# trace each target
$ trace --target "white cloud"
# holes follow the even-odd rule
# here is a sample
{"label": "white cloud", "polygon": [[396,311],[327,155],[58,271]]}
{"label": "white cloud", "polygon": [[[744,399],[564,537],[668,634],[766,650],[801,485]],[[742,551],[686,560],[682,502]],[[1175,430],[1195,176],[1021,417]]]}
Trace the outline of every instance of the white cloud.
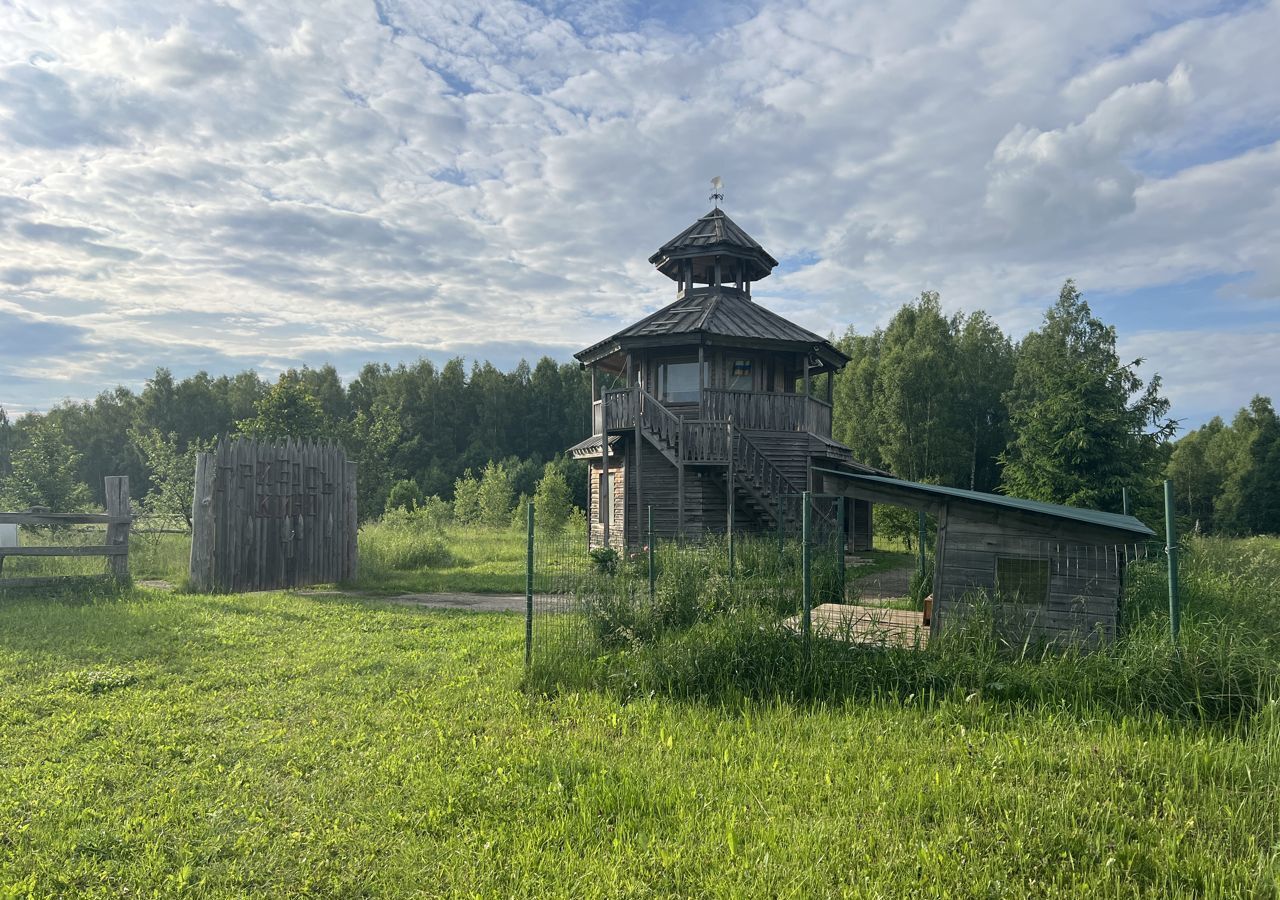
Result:
{"label": "white cloud", "polygon": [[[1256,302],[1273,304],[1280,291],[1277,265],[1280,95],[1259,87],[1280,80],[1269,38],[1280,26],[1275,2],[1222,13],[1209,4],[929,2],[891,5],[812,0],[684,10],[679,21],[637,20],[627,3],[406,2],[180,4],[21,1],[0,11],[0,287],[3,308],[84,328],[90,349],[137,337],[184,349],[194,365],[247,365],[262,359],[323,361],[354,349],[438,351],[515,339],[542,346],[582,346],[671,297],[670,285],[647,267],[646,255],[702,211],[708,177],[726,176],[729,212],[788,265],[757,293],[817,331],[874,326],[921,289],[939,289],[950,306],[985,307],[1016,333],[1031,327],[1069,274],[1087,291],[1132,289],[1206,276],[1235,278]],[[84,351],[64,369],[103,381],[115,379],[110,354]],[[1221,405],[1238,404],[1252,377],[1215,379]],[[3,386],[7,362],[0,359],[0,403],[29,398]],[[52,371],[35,346],[22,366]]]}

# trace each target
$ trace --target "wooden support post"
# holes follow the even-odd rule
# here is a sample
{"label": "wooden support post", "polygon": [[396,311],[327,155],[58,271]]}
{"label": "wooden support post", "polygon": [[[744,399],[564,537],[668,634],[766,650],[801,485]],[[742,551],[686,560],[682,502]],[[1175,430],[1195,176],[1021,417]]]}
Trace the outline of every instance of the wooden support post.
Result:
{"label": "wooden support post", "polygon": [[126,553],[110,557],[111,574],[118,580],[126,580],[129,576],[128,556],[127,556],[131,523],[126,519],[131,518],[131,509],[129,493],[129,480],[127,476],[109,476],[104,479],[106,503],[106,511],[109,516],[123,518],[127,521],[107,525],[106,546],[123,548]]}
{"label": "wooden support post", "polygon": [[213,482],[214,470],[213,453],[197,453],[195,471],[192,516],[192,542],[189,565],[189,579],[192,589],[198,592],[209,592],[212,584],[213,518]]}
{"label": "wooden support post", "polygon": [[803,392],[805,399],[806,407],[811,394],[811,382],[809,357],[807,350],[804,354],[803,365]]}
{"label": "wooden support post", "polygon": [[736,496],[734,461],[734,435],[733,420],[731,416],[726,426],[727,450],[726,482],[727,490],[727,524],[728,546],[728,575],[731,580],[734,573],[734,539]]}
{"label": "wooden support post", "polygon": [[[608,437],[608,429],[607,408],[602,398],[601,437],[601,473],[598,485],[598,504],[597,517],[603,524],[603,546],[608,547],[610,543],[610,535],[612,512],[611,495],[606,501],[606,496],[609,492]],[[606,516],[606,508],[610,512]]]}
{"label": "wooden support post", "polygon": [[640,540],[640,531],[642,519],[641,514],[643,501],[642,478],[642,459],[643,448],[641,426],[643,411],[644,395],[637,385],[633,385],[631,389],[635,400],[634,451],[634,472],[630,473],[629,481],[634,480],[637,544]]}

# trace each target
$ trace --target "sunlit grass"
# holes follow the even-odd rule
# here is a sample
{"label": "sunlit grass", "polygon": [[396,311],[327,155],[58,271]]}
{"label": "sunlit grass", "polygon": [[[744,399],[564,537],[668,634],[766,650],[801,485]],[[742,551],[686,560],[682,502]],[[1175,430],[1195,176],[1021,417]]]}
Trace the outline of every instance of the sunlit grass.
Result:
{"label": "sunlit grass", "polygon": [[1230,727],[1192,725],[1157,714],[1119,714],[1091,707],[1026,709],[987,696],[797,703],[778,698],[700,704],[638,695],[624,703],[608,691],[531,697],[520,689],[523,624],[519,616],[437,612],[284,594],[209,597],[136,590],[123,596],[0,601],[0,896],[474,896],[565,897],[668,896],[1275,896],[1280,832],[1280,743],[1274,704]]}

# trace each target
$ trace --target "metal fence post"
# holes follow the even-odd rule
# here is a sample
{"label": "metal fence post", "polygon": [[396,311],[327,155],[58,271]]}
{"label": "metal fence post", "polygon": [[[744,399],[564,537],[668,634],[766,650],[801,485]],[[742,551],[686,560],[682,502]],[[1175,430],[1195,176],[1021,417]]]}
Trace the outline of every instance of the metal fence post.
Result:
{"label": "metal fence post", "polygon": [[846,512],[846,500],[843,496],[837,499],[836,550],[837,585],[838,594],[837,601],[843,603],[845,599],[846,569],[846,543],[845,534]]}
{"label": "metal fence post", "polygon": [[779,560],[783,557],[785,550],[785,498],[780,494],[777,500],[777,533]]}
{"label": "metal fence post", "polygon": [[927,525],[924,510],[918,510],[918,548],[920,575],[922,579],[926,576],[926,553],[925,546],[927,539]]}
{"label": "metal fence post", "polygon": [[535,520],[534,503],[530,501],[527,505],[527,533],[525,595],[526,604],[525,638],[525,664],[526,670],[531,664],[533,634],[533,594],[534,572],[534,538]]}
{"label": "metal fence post", "polygon": [[648,505],[647,510],[647,533],[648,567],[648,583],[650,604],[655,600],[655,553],[653,527],[652,505]]}
{"label": "metal fence post", "polygon": [[1171,636],[1176,640],[1180,629],[1180,606],[1178,592],[1178,549],[1176,537],[1176,525],[1174,517],[1174,502],[1172,481],[1164,480],[1164,492],[1166,527],[1166,551],[1168,558],[1168,587]]}
{"label": "metal fence post", "polygon": [[811,528],[810,492],[805,490],[802,494],[802,525],[801,532],[802,546],[801,550],[802,562],[802,633],[806,649],[810,646],[811,636],[811,563],[810,536]]}

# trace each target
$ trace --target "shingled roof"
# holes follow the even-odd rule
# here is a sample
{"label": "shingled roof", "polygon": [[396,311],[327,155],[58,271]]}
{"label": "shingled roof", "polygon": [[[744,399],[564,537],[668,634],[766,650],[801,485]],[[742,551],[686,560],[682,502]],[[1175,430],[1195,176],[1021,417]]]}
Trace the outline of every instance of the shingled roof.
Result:
{"label": "shingled roof", "polygon": [[720,208],[715,208],[663,245],[648,261],[673,280],[679,279],[679,260],[723,253],[742,259],[747,262],[746,272],[747,280],[754,281],[766,277],[778,263],[763,247],[733,221]]}
{"label": "shingled roof", "polygon": [[841,369],[849,359],[824,338],[776,314],[747,298],[735,289],[725,287],[720,289],[697,289],[689,292],[669,305],[575,355],[584,365],[629,347],[660,345],[666,343],[695,343],[702,339],[709,343],[732,343],[736,346],[761,346],[775,349],[812,350],[823,364],[816,371]]}

